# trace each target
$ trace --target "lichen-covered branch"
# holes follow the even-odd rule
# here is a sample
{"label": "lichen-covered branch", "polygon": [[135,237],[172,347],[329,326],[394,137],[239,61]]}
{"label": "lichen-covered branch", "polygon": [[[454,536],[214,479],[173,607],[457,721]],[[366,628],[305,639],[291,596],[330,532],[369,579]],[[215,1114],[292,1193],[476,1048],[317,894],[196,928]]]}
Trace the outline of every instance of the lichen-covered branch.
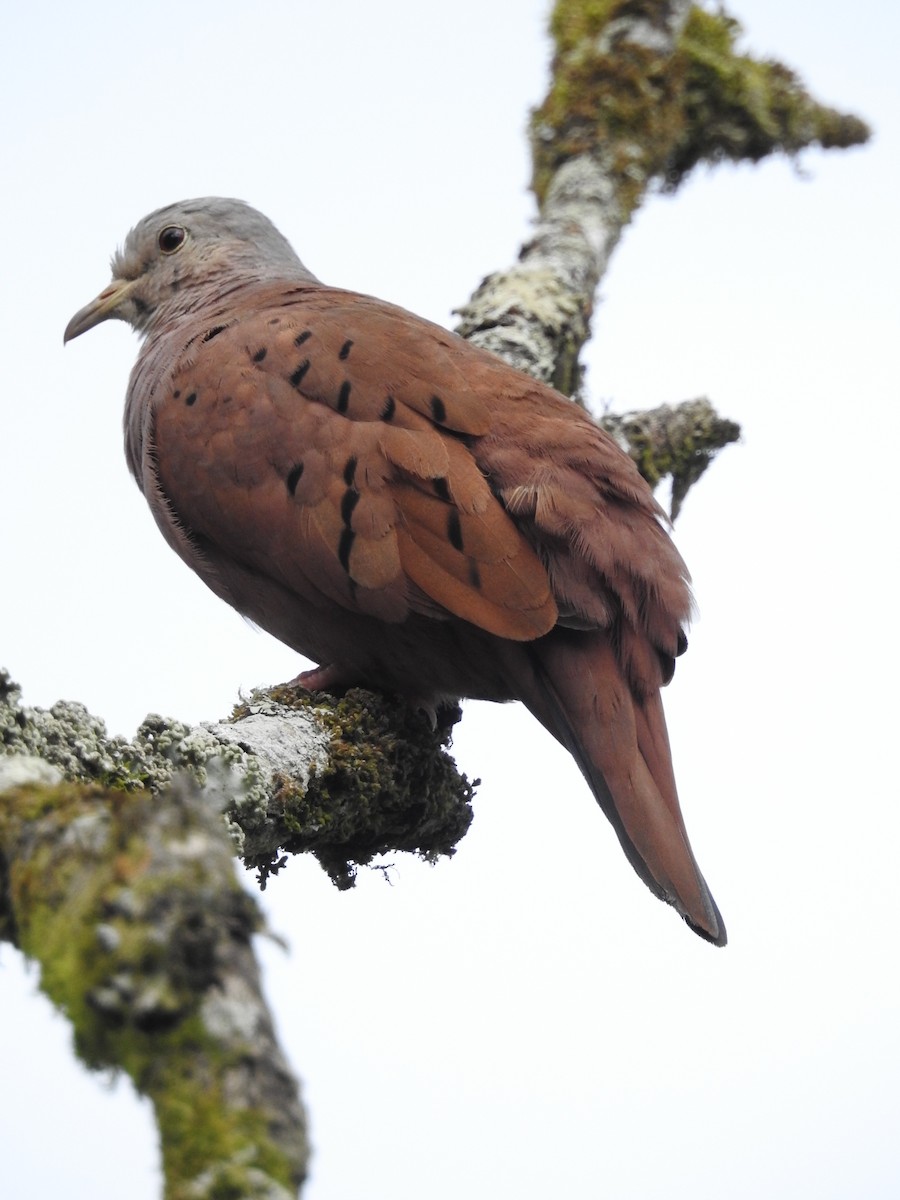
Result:
{"label": "lichen-covered branch", "polygon": [[458,711],[447,712],[438,728],[400,702],[354,691],[338,701],[283,688],[257,693],[239,705],[229,720],[194,728],[156,716],[147,717],[133,740],[108,736],[104,724],[78,703],[58,702],[49,711],[22,706],[20,689],[0,670],[0,935],[41,965],[41,987],[73,1024],[77,1053],[89,1067],[123,1070],[154,1104],[161,1141],[167,1200],[211,1200],[223,1196],[276,1200],[294,1195],[306,1173],[308,1146],[297,1086],[278,1046],[260,988],[250,936],[260,927],[257,909],[235,879],[234,847],[263,879],[283,865],[283,852],[313,852],[340,888],[351,885],[356,866],[387,850],[408,850],[429,860],[450,853],[470,824],[472,788],[457,772],[444,747]]}
{"label": "lichen-covered branch", "polygon": [[679,66],[683,81],[681,100],[683,123],[663,169],[666,190],[674,190],[699,163],[715,164],[723,160],[756,162],[779,152],[795,158],[805,148],[844,149],[863,144],[872,136],[868,125],[857,116],[841,112],[814,99],[793,70],[775,60],[760,60],[736,50],[743,29],[738,21],[720,9],[714,13],[694,5],[679,44]]}
{"label": "lichen-covered branch", "polygon": [[162,802],[151,794],[61,782],[61,772],[35,758],[0,758],[0,933],[41,966],[41,988],[71,1021],[78,1055],[89,1068],[124,1071],[155,1106],[168,1200],[214,1200],[220,1196],[290,1200],[306,1175],[308,1152],[305,1121],[294,1078],[278,1046],[262,994],[250,937],[261,926],[256,907],[235,878],[233,851],[218,810],[186,776],[172,785]]}
{"label": "lichen-covered branch", "polygon": [[156,715],[147,716],[132,740],[108,736],[104,723],[78,703],[59,701],[49,711],[22,706],[20,688],[0,669],[0,754],[32,756],[59,769],[64,779],[122,791],[167,794],[180,774],[189,774],[224,815],[237,852],[265,880],[282,865],[283,853],[312,853],[340,888],[351,887],[357,867],[384,853],[407,850],[430,862],[450,854],[471,823],[473,787],[457,770],[446,749],[459,709],[442,709],[435,724],[401,700],[354,689],[341,698],[306,693],[289,686],[255,692],[236,707],[230,719],[194,727]]}
{"label": "lichen-covered branch", "polygon": [[672,480],[670,518],[676,520],[688,490],[700,477],[720,449],[740,439],[740,428],[736,423],[719,417],[708,400],[702,397],[675,406],[663,405],[655,409],[618,415],[606,414],[600,422],[622,445],[635,461],[644,477],[654,486],[668,475]]}
{"label": "lichen-covered branch", "polygon": [[[206,727],[219,736],[236,739],[261,764],[267,764],[264,801],[230,805],[225,811],[240,839],[240,852],[246,865],[257,869],[263,882],[284,863],[284,854],[311,852],[340,889],[352,886],[358,866],[368,864],[377,856],[398,851],[413,853],[429,863],[452,854],[472,821],[473,785],[458,772],[447,750],[453,725],[461,715],[459,708],[440,710],[435,723],[401,699],[352,688],[343,697],[313,696],[286,685],[258,694],[237,708],[231,723]],[[301,772],[277,759],[286,738],[291,736],[299,721],[325,733],[325,744],[309,770]]]}
{"label": "lichen-covered branch", "polygon": [[543,206],[559,169],[585,155],[600,162],[611,176],[623,217],[627,220],[653,182],[675,189],[695,165],[729,160],[757,162],[774,153],[794,155],[811,146],[841,149],[864,143],[871,133],[863,120],[821,104],[808,93],[797,75],[784,64],[738,52],[741,24],[721,8],[714,12],[685,0],[556,0],[551,23],[555,49],[550,90],[532,116],[533,188]]}
{"label": "lichen-covered branch", "polygon": [[674,139],[674,130],[665,133],[673,103],[670,65],[690,9],[689,0],[657,0],[639,5],[612,0],[557,0],[551,21],[554,49],[549,93],[532,117],[533,188],[540,208],[536,228],[513,267],[488,276],[462,310],[459,332],[568,394],[576,395],[580,384],[579,354],[589,335],[595,293],[623,229],[640,197],[660,170],[659,142]]}
{"label": "lichen-covered branch", "polygon": [[[699,162],[756,161],[776,151],[795,155],[810,145],[842,148],[864,142],[870,134],[863,121],[817,103],[788,67],[737,52],[740,25],[722,10],[713,13],[686,0],[555,0],[551,22],[554,50],[551,84],[546,97],[532,115],[533,188],[540,208],[535,230],[513,267],[488,275],[461,311],[458,332],[580,400],[580,352],[589,335],[595,293],[626,223],[652,188],[673,191]],[[694,467],[673,478],[677,506],[700,472]],[[680,445],[670,439],[671,462],[679,464],[692,457],[691,443]],[[642,465],[647,456],[642,438],[629,450]],[[654,467],[646,475],[653,484],[665,473]],[[686,432],[691,426],[690,412],[682,423]]]}

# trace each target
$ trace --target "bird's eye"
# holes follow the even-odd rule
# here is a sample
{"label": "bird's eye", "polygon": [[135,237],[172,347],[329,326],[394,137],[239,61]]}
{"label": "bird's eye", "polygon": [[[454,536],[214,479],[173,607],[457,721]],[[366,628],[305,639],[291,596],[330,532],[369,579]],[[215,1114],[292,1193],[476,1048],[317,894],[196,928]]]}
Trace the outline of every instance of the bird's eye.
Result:
{"label": "bird's eye", "polygon": [[185,240],[186,232],[184,228],[172,225],[165,228],[161,231],[158,237],[158,244],[160,251],[164,254],[171,254],[178,250]]}

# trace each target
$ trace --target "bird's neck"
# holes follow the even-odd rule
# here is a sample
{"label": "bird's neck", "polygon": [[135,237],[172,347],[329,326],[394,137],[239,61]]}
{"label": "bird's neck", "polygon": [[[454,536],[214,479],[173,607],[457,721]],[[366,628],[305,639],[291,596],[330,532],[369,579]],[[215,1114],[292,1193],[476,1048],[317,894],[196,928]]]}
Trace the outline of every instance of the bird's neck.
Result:
{"label": "bird's neck", "polygon": [[281,284],[286,287],[307,285],[320,286],[320,281],[298,261],[291,263],[267,264],[251,263],[242,270],[207,274],[202,282],[192,281],[176,289],[152,310],[143,314],[138,330],[143,338],[157,334],[173,323],[199,312],[211,319],[241,305],[245,298],[265,285]]}

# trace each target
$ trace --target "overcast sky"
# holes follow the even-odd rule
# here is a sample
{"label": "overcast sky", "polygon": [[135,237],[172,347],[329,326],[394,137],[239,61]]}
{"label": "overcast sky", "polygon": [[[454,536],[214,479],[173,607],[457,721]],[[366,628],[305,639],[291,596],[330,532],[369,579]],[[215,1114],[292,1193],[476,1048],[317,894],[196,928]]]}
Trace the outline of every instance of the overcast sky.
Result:
{"label": "overcast sky", "polygon": [[[898,442],[898,14],[890,0],[734,0],[751,48],[794,65],[820,98],[870,119],[877,137],[865,150],[698,173],[676,198],[654,198],[635,216],[605,280],[588,357],[591,400],[625,410],[705,394],[745,432],[690,495],[675,535],[692,571],[701,614],[666,700],[677,774],[694,846],[732,938],[724,952],[700,942],[638,882],[570,760],[521,709],[470,704],[454,742],[461,769],[481,779],[474,825],[455,858],[432,869],[397,857],[390,888],[377,873],[339,895],[314,863],[297,860],[268,887],[264,908],[291,952],[260,944],[278,1027],[309,1104],[315,1156],[306,1200],[613,1199],[617,1200],[896,1197],[900,1192],[897,1139],[898,1011],[897,559],[892,475]],[[121,443],[121,406],[137,340],[115,322],[62,349],[65,322],[108,281],[108,257],[141,215],[173,200],[206,193],[239,196],[267,213],[325,281],[380,295],[445,324],[486,272],[511,262],[532,218],[524,122],[546,86],[548,0],[227,3],[10,4],[0,51],[5,186],[0,196],[5,262],[0,314],[6,374],[0,408],[0,499],[3,517],[0,657],[35,706],[77,698],[125,735],[151,710],[192,721],[226,715],[239,689],[292,677],[299,661],[215,599],[167,548],[126,470]],[[153,1125],[127,1084],[111,1088],[72,1061],[68,1027],[36,993],[36,977],[7,946],[0,953],[0,1148],[4,1196],[151,1200],[159,1186]]]}

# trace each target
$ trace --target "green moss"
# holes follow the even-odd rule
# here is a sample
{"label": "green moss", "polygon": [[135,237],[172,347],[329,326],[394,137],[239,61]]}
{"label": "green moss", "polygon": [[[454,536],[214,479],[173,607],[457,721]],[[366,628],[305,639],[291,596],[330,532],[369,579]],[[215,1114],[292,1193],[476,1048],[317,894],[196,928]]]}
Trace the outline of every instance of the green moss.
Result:
{"label": "green moss", "polygon": [[531,122],[534,169],[532,185],[540,204],[556,170],[568,159],[584,154],[600,155],[617,181],[622,220],[627,218],[640,199],[649,176],[659,171],[685,120],[680,101],[683,80],[679,62],[651,48],[617,38],[609,26],[615,19],[642,15],[651,22],[659,20],[659,5],[622,0],[558,0],[550,22],[555,44],[551,87],[543,104],[533,113]]}
{"label": "green moss", "polygon": [[0,856],[10,934],[27,956],[41,964],[41,988],[72,1023],[76,1053],[89,1068],[127,1072],[138,1090],[153,1100],[160,1131],[169,1199],[198,1195],[188,1185],[206,1171],[216,1176],[202,1196],[252,1196],[247,1172],[278,1182],[289,1192],[296,1187],[297,1165],[278,1146],[262,1111],[234,1108],[223,1084],[229,1070],[242,1068],[240,1051],[228,1048],[205,1028],[200,1006],[217,981],[217,948],[223,937],[246,940],[260,924],[255,906],[237,884],[227,855],[156,855],[153,839],[204,837],[176,796],[161,802],[147,794],[135,795],[66,783],[53,789],[27,787],[5,792],[0,817]]}
{"label": "green moss", "polygon": [[[42,964],[42,989],[73,1023],[78,1054],[90,1066],[99,1068],[118,1063],[133,1073],[120,1044],[113,1049],[107,1044],[112,1032],[106,1019],[115,1008],[135,1019],[134,995],[143,993],[142,1018],[155,1028],[173,1021],[193,1004],[198,984],[195,959],[192,972],[180,971],[178,937],[162,939],[154,917],[154,899],[163,895],[170,908],[176,899],[172,878],[150,869],[152,856],[141,829],[150,799],[126,798],[120,793],[67,784],[51,790],[23,790],[4,794],[5,827],[0,833],[4,846],[14,823],[28,834],[29,852],[11,854],[7,887],[17,922],[17,941],[24,953]],[[65,853],[69,840],[78,845],[78,853]]]}
{"label": "green moss", "polygon": [[611,18],[622,5],[622,0],[581,0],[581,3],[556,3],[550,18],[550,30],[552,38],[560,53],[568,53],[575,49],[587,38],[597,37]]}
{"label": "green moss", "polygon": [[838,149],[865,142],[870,132],[862,120],[819,104],[807,93],[798,77],[782,64],[737,53],[740,24],[724,12],[693,7],[674,54],[666,54],[622,37],[618,19],[641,17],[652,26],[667,14],[653,0],[557,0],[550,23],[555,47],[550,91],[532,117],[533,188],[541,204],[555,171],[568,159],[585,153],[600,157],[618,183],[617,198],[625,221],[653,178],[673,190],[699,161],[716,162],[724,158],[755,161],[777,151],[793,154],[812,144]]}
{"label": "green moss", "polygon": [[[248,1186],[248,1173],[261,1172],[267,1179],[277,1181],[292,1195],[296,1185],[296,1179],[287,1160],[274,1143],[266,1120],[259,1112],[230,1108],[220,1084],[198,1077],[183,1065],[185,1061],[196,1061],[199,1047],[189,1046],[184,1056],[169,1054],[153,1088],[162,1098],[156,1109],[164,1155],[163,1165],[166,1179],[175,1183],[167,1189],[167,1200],[179,1200],[196,1195],[196,1181],[206,1175],[209,1182],[202,1195],[216,1200],[232,1196],[239,1200],[254,1194]],[[217,1064],[219,1077],[225,1073],[228,1063],[221,1059]]]}
{"label": "green moss", "polygon": [[865,122],[818,103],[809,95],[798,76],[786,66],[773,60],[762,60],[737,52],[737,43],[743,31],[739,22],[720,9],[714,13],[694,5],[680,41],[679,56],[684,65],[683,107],[686,119],[682,133],[672,151],[666,174],[667,187],[674,188],[701,161],[712,163],[725,159],[756,162],[777,151],[793,155],[814,143],[826,148],[844,148],[865,142],[871,134]]}
{"label": "green moss", "polygon": [[[317,698],[290,685],[256,693],[234,709],[233,720],[258,714],[279,716],[284,708],[315,710],[315,723],[329,730],[328,762],[307,781],[301,777],[271,780],[259,761],[236,742],[151,714],[131,742],[106,738],[104,725],[78,705],[59,703],[49,711],[22,708],[19,688],[0,670],[0,748],[15,754],[34,754],[58,766],[70,779],[91,780],[128,794],[138,802],[146,790],[158,794],[170,789],[178,772],[186,769],[201,786],[208,785],[212,761],[237,762],[241,773],[211,780],[226,802],[226,818],[245,864],[259,870],[262,884],[286,862],[284,855],[270,853],[273,843],[292,853],[312,852],[340,887],[351,886],[357,866],[384,852],[408,851],[431,861],[451,853],[471,822],[472,784],[459,775],[446,749],[454,717],[436,728],[403,701],[354,689],[341,698]],[[35,792],[28,803],[37,807],[43,802]]]}
{"label": "green moss", "polygon": [[720,450],[740,438],[740,428],[735,423],[719,417],[707,399],[701,398],[672,407],[664,406],[625,418],[609,416],[602,421],[612,435],[623,440],[643,476],[654,489],[666,475],[672,478],[671,517],[675,518],[690,487],[697,481]]}
{"label": "green moss", "polygon": [[[7,885],[11,910],[16,916],[16,940],[25,953],[42,964],[42,989],[71,1020],[77,1030],[89,1023],[84,984],[89,987],[97,975],[93,917],[109,882],[108,876],[95,876],[80,855],[62,855],[52,845],[60,827],[73,831],[79,821],[95,821],[94,806],[100,791],[66,784],[54,789],[23,789],[5,793],[0,826],[0,842],[9,860]],[[33,850],[25,856],[9,852],[9,840],[19,827],[32,829]],[[105,832],[95,831],[105,842]]]}
{"label": "green moss", "polygon": [[[276,702],[295,708],[312,707],[331,733],[327,766],[313,773],[305,788],[283,777],[271,803],[284,827],[283,848],[290,853],[312,852],[340,889],[353,885],[357,866],[369,863],[377,855],[394,851],[414,852],[427,861],[451,854],[471,823],[473,787],[457,770],[445,747],[459,710],[442,713],[442,722],[433,727],[425,715],[413,710],[404,700],[353,688],[340,698],[328,697],[327,708],[315,696],[286,685],[269,693]],[[271,860],[244,860],[259,870],[262,883],[285,863]]]}

